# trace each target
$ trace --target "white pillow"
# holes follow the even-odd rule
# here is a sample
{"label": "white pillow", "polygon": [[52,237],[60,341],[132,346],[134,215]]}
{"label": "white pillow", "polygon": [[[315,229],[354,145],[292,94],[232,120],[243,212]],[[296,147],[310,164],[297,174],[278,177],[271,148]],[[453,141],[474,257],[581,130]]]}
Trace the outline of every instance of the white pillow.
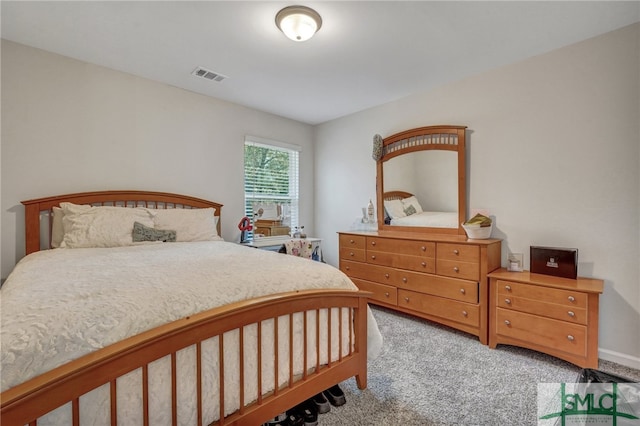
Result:
{"label": "white pillow", "polygon": [[64,234],[60,247],[73,248],[106,247],[128,246],[133,244],[132,234],[134,223],[139,222],[146,226],[153,227],[153,214],[149,209],[108,206],[101,206],[97,207],[77,205],[70,203],[60,203],[64,215],[62,219]]}
{"label": "white pillow", "polygon": [[62,221],[64,215],[63,210],[59,207],[53,207],[52,227],[51,240],[51,248],[58,248],[62,242],[64,235],[64,230]]}
{"label": "white pillow", "polygon": [[201,209],[161,209],[153,210],[154,214],[154,226],[156,229],[169,230],[176,230],[176,242],[199,241],[208,241],[221,240],[217,232],[216,224],[217,222],[214,216],[215,208],[203,208]]}
{"label": "white pillow", "polygon": [[411,196],[402,200],[403,207],[403,211],[409,208],[409,206],[413,206],[415,209],[417,214],[423,212],[423,210],[416,197],[415,196]]}
{"label": "white pillow", "polygon": [[[64,228],[63,224],[64,210],[60,207],[53,207],[52,231],[51,234],[51,248],[58,248],[60,247],[64,237]],[[82,210],[87,210],[92,207],[89,205],[77,205],[70,203],[60,203],[62,204],[74,206],[75,209],[79,211]]]}
{"label": "white pillow", "polygon": [[401,200],[384,200],[384,206],[387,213],[390,218],[393,219],[401,218],[406,216],[403,204]]}

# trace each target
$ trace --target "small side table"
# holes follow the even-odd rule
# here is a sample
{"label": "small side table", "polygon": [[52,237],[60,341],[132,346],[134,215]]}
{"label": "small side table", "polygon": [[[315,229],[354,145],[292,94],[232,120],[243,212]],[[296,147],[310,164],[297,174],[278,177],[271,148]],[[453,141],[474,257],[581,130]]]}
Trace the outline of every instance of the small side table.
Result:
{"label": "small side table", "polygon": [[246,246],[264,250],[280,252],[291,254],[295,253],[287,253],[286,246],[298,246],[307,245],[306,250],[296,252],[295,255],[302,257],[306,257],[307,249],[311,255],[307,256],[313,260],[323,261],[321,246],[322,239],[311,237],[302,238],[280,237],[271,238],[267,237],[265,238],[258,238],[253,241],[241,244]]}

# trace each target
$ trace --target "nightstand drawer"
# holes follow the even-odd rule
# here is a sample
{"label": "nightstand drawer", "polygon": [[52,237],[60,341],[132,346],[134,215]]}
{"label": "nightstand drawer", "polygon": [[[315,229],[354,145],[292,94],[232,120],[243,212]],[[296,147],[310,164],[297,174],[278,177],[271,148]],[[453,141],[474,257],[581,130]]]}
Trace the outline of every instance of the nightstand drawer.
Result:
{"label": "nightstand drawer", "polygon": [[339,234],[339,246],[341,249],[344,248],[365,249],[366,245],[366,239],[364,236],[360,236],[347,234]]}
{"label": "nightstand drawer", "polygon": [[362,280],[357,278],[352,280],[360,290],[368,291],[373,293],[370,298],[374,300],[393,305],[397,305],[397,289],[394,287]]}
{"label": "nightstand drawer", "polygon": [[576,307],[567,307],[564,305],[550,303],[532,299],[502,294],[498,294],[496,302],[497,307],[519,311],[578,324],[587,325],[587,309]]}
{"label": "nightstand drawer", "polygon": [[496,317],[496,334],[521,340],[527,343],[562,351],[573,355],[586,356],[587,352],[587,330],[585,326],[537,316],[505,309],[497,308]]}
{"label": "nightstand drawer", "polygon": [[587,308],[587,294],[583,292],[545,287],[543,286],[519,283],[502,280],[497,280],[497,291],[499,295],[506,297],[520,297],[525,298],[562,305],[568,308]]}
{"label": "nightstand drawer", "polygon": [[397,255],[423,256],[433,258],[435,258],[436,248],[436,244],[432,242],[383,238],[371,237],[367,237],[367,251],[386,252],[393,253]]}

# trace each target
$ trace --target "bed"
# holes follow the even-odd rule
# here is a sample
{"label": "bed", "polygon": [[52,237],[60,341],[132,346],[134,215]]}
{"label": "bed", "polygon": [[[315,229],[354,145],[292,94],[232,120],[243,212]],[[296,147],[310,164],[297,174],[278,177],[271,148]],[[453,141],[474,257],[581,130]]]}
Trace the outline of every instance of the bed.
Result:
{"label": "bed", "polygon": [[[367,386],[367,355],[378,351],[382,340],[366,303],[368,293],[359,291],[339,270],[322,263],[225,242],[219,237],[221,204],[177,194],[136,191],[103,191],[58,196],[25,201],[26,256],[17,264],[0,291],[2,307],[2,371],[1,416],[3,425],[90,424],[167,424],[258,425],[335,384],[354,376],[360,389]],[[122,245],[122,217],[134,217],[133,242]]]}
{"label": "bed", "polygon": [[[383,194],[383,202],[385,209],[385,224],[393,226],[428,227],[435,228],[458,228],[458,212],[424,211],[416,197],[412,193],[403,191],[388,191]],[[409,205],[413,207],[413,211],[408,209]]]}

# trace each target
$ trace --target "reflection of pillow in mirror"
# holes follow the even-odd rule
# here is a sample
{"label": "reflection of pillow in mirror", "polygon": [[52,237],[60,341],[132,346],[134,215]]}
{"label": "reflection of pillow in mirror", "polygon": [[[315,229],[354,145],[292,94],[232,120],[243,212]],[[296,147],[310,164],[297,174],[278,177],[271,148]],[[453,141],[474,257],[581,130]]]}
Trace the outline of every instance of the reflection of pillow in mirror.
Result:
{"label": "reflection of pillow in mirror", "polygon": [[415,209],[417,214],[423,212],[423,210],[416,197],[415,196],[411,196],[402,200],[403,208],[404,209],[408,208],[409,206],[413,206]]}
{"label": "reflection of pillow in mirror", "polygon": [[410,205],[404,209],[404,213],[408,216],[412,215],[417,213],[417,212],[416,208],[412,205]]}
{"label": "reflection of pillow in mirror", "polygon": [[385,200],[384,203],[385,210],[386,210],[388,215],[391,219],[395,219],[400,218],[406,216],[403,205],[401,200]]}

